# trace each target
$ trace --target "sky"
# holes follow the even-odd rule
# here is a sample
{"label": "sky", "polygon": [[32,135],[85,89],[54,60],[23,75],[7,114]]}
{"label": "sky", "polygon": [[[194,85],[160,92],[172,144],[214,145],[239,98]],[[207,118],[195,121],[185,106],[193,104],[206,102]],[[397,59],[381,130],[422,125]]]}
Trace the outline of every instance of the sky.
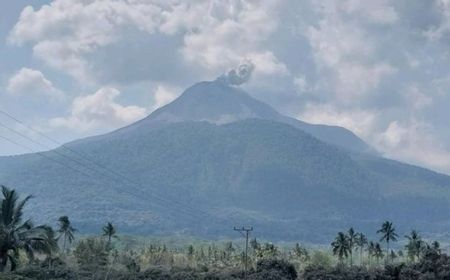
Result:
{"label": "sky", "polygon": [[[107,132],[141,119],[157,108],[175,99],[187,87],[199,81],[213,79],[250,61],[254,68],[251,79],[241,86],[253,96],[271,105],[282,113],[308,122],[343,126],[351,130],[385,156],[450,174],[450,0],[375,0],[371,1],[349,0],[332,1],[298,0],[287,1],[225,0],[194,1],[166,0],[16,0],[4,2],[0,10],[0,110],[8,114],[61,143],[88,136]],[[0,135],[22,145],[15,145],[0,137],[0,155],[10,155],[54,147],[56,143],[43,138],[0,112]],[[42,143],[37,145],[13,134],[12,128]]]}

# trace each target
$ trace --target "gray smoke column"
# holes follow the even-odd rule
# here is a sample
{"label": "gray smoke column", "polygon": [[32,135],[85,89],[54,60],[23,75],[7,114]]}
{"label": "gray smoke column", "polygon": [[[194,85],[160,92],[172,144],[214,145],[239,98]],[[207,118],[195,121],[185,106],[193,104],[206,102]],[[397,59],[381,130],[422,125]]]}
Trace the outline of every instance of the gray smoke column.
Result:
{"label": "gray smoke column", "polygon": [[238,67],[231,70],[227,73],[222,75],[217,79],[221,81],[222,82],[226,83],[229,85],[238,86],[243,84],[247,82],[250,78],[253,71],[255,67],[253,63],[249,60],[244,60]]}

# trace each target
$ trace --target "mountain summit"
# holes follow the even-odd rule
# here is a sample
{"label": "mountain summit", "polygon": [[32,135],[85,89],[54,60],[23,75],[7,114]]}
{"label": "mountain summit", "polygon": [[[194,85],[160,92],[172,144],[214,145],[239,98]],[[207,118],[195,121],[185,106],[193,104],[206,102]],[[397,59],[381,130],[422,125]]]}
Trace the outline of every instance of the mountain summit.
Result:
{"label": "mountain summit", "polygon": [[165,121],[169,122],[188,121],[205,121],[217,124],[223,124],[250,118],[268,119],[275,120],[280,119],[282,116],[271,107],[253,98],[248,94],[239,88],[227,85],[219,80],[209,82],[203,82],[195,84],[186,90],[181,96],[171,103],[157,110],[150,115],[148,119],[154,121]]}
{"label": "mountain summit", "polygon": [[174,101],[156,110],[149,116],[136,124],[131,125],[133,127],[158,123],[171,123],[191,121],[203,121],[220,125],[247,119],[258,119],[269,120],[288,124],[300,129],[310,134],[323,142],[343,148],[351,151],[363,153],[374,153],[374,149],[370,147],[358,137],[350,131],[342,127],[334,126],[311,124],[289,117],[282,115],[269,105],[255,99],[246,92],[238,87],[232,86],[219,78],[214,81],[207,81],[198,83],[190,87],[185,91]]}

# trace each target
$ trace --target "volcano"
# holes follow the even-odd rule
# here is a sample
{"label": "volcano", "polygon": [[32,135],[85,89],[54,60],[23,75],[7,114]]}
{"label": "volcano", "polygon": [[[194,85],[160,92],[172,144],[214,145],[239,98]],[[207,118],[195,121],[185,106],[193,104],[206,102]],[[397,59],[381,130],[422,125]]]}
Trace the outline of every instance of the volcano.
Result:
{"label": "volcano", "polygon": [[341,127],[311,124],[283,115],[268,105],[257,100],[241,89],[216,80],[196,84],[186,90],[180,97],[136,123],[106,134],[78,140],[47,152],[4,157],[0,157],[0,183],[16,189],[23,194],[32,194],[36,197],[29,205],[33,218],[41,222],[52,222],[62,215],[69,215],[78,229],[87,232],[97,232],[107,220],[119,225],[121,232],[147,234],[185,234],[216,238],[233,235],[232,227],[237,224],[253,225],[259,237],[283,240],[297,240],[320,243],[329,240],[336,232],[352,226],[361,231],[372,232],[386,219],[392,220],[400,230],[408,230],[412,227],[433,234],[450,229],[448,214],[450,207],[450,177],[429,170],[380,157],[372,148],[350,131]]}

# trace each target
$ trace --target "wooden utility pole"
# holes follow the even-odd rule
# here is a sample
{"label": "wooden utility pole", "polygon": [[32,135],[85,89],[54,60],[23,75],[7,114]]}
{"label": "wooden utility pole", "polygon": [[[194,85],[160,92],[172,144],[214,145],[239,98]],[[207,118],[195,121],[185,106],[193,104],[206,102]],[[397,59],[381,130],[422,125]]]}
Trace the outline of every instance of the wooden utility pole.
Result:
{"label": "wooden utility pole", "polygon": [[234,227],[234,230],[239,232],[240,233],[246,238],[245,251],[244,263],[245,271],[245,275],[244,279],[248,280],[247,279],[248,265],[248,248],[249,232],[253,231],[253,227],[248,228],[242,227],[240,228]]}

